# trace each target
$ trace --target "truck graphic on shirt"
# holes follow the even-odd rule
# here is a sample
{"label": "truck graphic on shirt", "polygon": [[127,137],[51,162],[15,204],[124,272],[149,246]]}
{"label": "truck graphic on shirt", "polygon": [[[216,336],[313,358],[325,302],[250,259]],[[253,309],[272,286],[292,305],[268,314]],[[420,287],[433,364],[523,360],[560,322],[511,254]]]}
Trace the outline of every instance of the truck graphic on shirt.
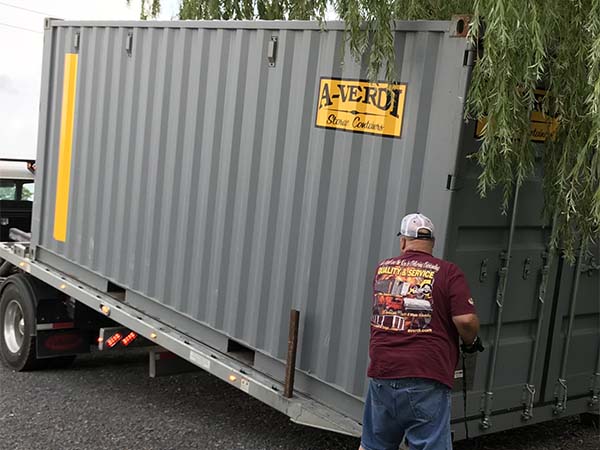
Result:
{"label": "truck graphic on shirt", "polygon": [[[420,332],[430,332],[431,315],[433,311],[433,271],[423,271],[417,267],[407,266],[398,271],[396,267],[392,269],[385,267],[378,269],[378,274],[374,283],[373,310],[371,325],[377,328],[398,332],[403,331],[411,333]],[[427,275],[431,276],[409,276],[408,274]]]}

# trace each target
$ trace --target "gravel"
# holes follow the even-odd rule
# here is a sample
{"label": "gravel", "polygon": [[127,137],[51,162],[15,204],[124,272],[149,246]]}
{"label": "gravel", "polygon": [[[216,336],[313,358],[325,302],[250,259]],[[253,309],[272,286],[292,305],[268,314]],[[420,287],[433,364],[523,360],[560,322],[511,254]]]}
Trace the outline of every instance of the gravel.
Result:
{"label": "gravel", "polygon": [[[147,355],[138,351],[126,355],[101,353],[79,357],[70,369],[22,373],[14,373],[0,365],[0,449],[20,450],[121,449],[151,450],[186,449],[219,449],[254,450],[267,449],[312,450],[356,450],[360,442],[356,439],[293,424],[283,415],[212,376],[202,372],[152,379],[147,376]],[[455,445],[455,450],[485,449],[496,450],[506,449],[599,450],[600,438],[597,429],[581,424],[578,418],[568,418],[496,434]]]}

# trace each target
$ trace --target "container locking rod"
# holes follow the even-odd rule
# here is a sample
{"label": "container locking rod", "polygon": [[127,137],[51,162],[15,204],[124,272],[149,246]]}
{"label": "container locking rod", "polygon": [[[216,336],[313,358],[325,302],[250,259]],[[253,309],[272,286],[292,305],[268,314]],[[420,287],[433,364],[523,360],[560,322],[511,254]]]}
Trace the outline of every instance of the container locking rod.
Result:
{"label": "container locking rod", "polygon": [[596,367],[591,379],[590,394],[590,399],[588,403],[588,407],[592,408],[596,407],[600,401],[600,339],[598,342],[598,350],[597,354]]}
{"label": "container locking rod", "polygon": [[566,409],[568,396],[566,375],[570,344],[573,332],[573,325],[575,314],[576,304],[580,280],[582,261],[585,255],[586,243],[582,240],[576,265],[574,281],[569,308],[569,316],[563,350],[560,373],[556,383],[555,394],[555,404],[553,412],[556,415],[563,413]]}
{"label": "container locking rod", "polygon": [[591,408],[594,408],[600,401],[600,346],[599,349],[599,353],[597,359],[596,370],[592,376],[592,380],[590,390],[590,399],[587,405]]}
{"label": "container locking rod", "polygon": [[[542,264],[540,280],[538,288],[538,314],[536,328],[536,332],[533,344],[533,348],[530,360],[527,381],[523,388],[524,396],[523,401],[524,409],[521,416],[524,421],[530,420],[533,416],[533,411],[536,391],[534,386],[535,374],[535,364],[537,360],[541,338],[544,310],[544,306],[550,270],[553,258],[553,251],[550,244],[547,251],[542,252]],[[552,234],[554,234],[556,223],[556,216],[553,222]]]}
{"label": "container locking rod", "polygon": [[480,428],[487,431],[491,426],[491,420],[490,420],[492,409],[493,391],[495,376],[497,358],[499,350],[503,313],[504,299],[506,291],[511,257],[516,226],[516,220],[520,188],[520,184],[518,181],[515,187],[509,233],[507,251],[501,253],[501,266],[499,272],[499,277],[496,295],[497,313],[496,328],[493,343],[491,347],[490,364],[487,376],[485,391],[482,396],[482,400]]}
{"label": "container locking rod", "polygon": [[286,368],[284,390],[284,396],[287,398],[292,398],[293,396],[294,381],[298,335],[299,321],[300,311],[292,309],[290,315],[288,342],[288,346]]}

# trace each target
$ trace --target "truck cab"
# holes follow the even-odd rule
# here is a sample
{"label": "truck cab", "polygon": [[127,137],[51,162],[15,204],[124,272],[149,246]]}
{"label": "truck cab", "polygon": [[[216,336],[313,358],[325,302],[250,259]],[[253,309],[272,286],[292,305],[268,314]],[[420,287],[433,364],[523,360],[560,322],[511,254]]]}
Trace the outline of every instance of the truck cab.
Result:
{"label": "truck cab", "polygon": [[4,160],[0,159],[0,242],[5,242],[11,240],[15,240],[10,238],[10,229],[17,229],[26,233],[30,233],[33,201],[34,195],[34,182],[35,162],[30,160]]}

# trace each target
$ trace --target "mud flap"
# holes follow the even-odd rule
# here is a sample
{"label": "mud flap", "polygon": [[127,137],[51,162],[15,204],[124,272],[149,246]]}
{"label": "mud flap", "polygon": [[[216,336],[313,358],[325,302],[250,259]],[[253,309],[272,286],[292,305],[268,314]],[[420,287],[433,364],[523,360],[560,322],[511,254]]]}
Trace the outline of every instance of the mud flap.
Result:
{"label": "mud flap", "polygon": [[37,304],[36,345],[37,358],[39,359],[73,355],[90,352],[90,346],[92,339],[92,335],[91,331],[83,330],[79,329],[74,322],[75,312],[75,307],[74,303],[70,298],[58,298],[40,299]]}
{"label": "mud flap", "polygon": [[69,329],[37,330],[37,345],[36,350],[38,359],[50,358],[80,354],[90,352],[91,333],[85,332],[73,328]]}

